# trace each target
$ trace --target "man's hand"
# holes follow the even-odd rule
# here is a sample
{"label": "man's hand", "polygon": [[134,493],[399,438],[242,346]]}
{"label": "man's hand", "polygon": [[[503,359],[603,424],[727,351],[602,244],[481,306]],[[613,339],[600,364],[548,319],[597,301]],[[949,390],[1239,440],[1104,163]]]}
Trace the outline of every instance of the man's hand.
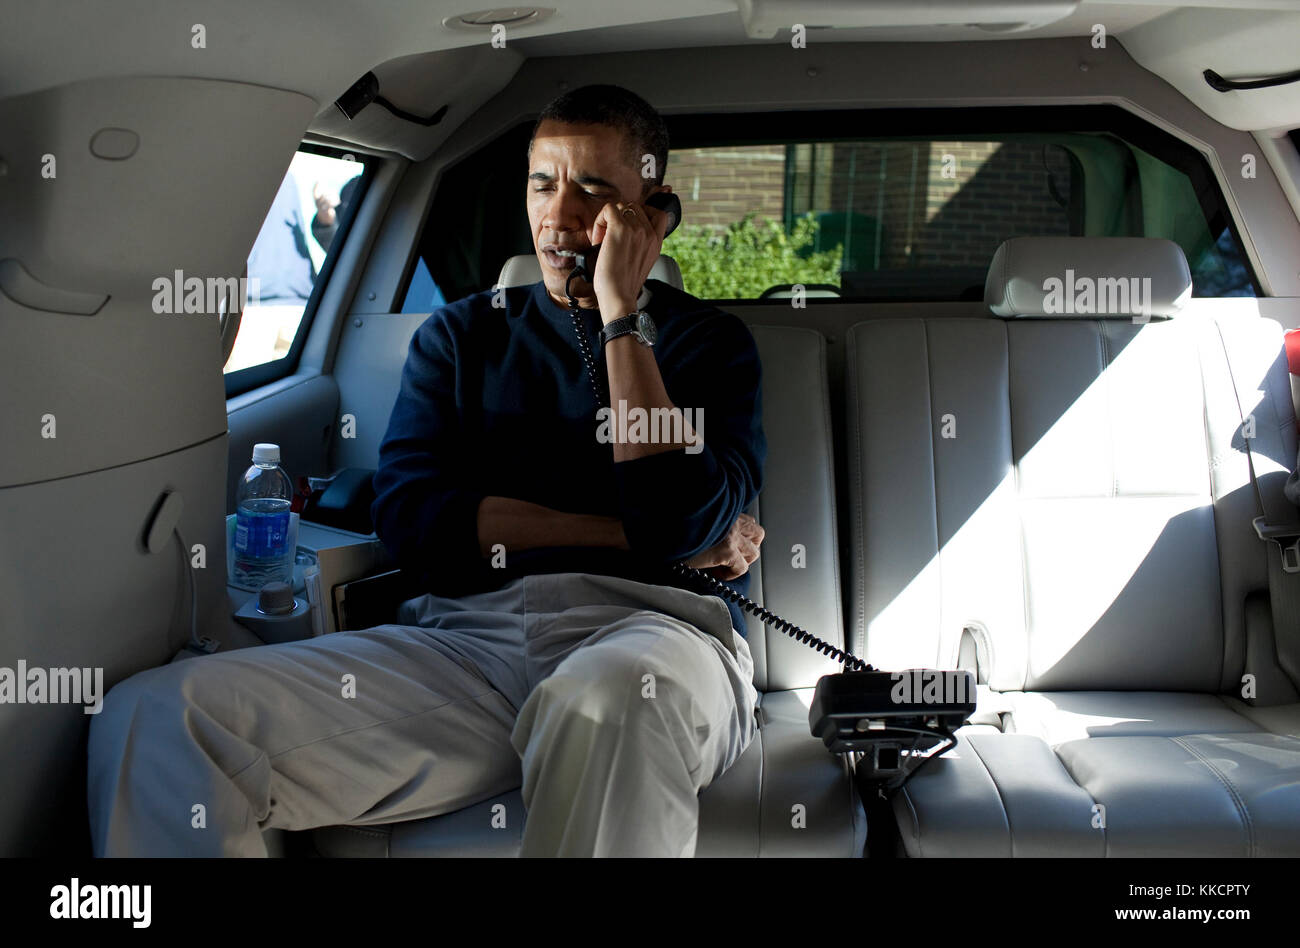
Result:
{"label": "man's hand", "polygon": [[607,323],[635,311],[635,304],[643,285],[661,250],[669,220],[666,213],[639,203],[619,203],[606,204],[595,218],[591,238],[592,244],[600,244],[601,249],[592,282],[603,322]]}
{"label": "man's hand", "polygon": [[313,186],[313,196],[317,209],[317,222],[323,226],[329,226],[335,224],[336,210],[339,204],[339,200],[326,192],[318,180]]}
{"label": "man's hand", "polygon": [[700,569],[710,569],[718,579],[729,580],[736,579],[747,572],[749,567],[760,555],[758,548],[765,536],[765,531],[751,515],[741,513],[724,538],[716,545],[698,554],[687,561],[687,565]]}

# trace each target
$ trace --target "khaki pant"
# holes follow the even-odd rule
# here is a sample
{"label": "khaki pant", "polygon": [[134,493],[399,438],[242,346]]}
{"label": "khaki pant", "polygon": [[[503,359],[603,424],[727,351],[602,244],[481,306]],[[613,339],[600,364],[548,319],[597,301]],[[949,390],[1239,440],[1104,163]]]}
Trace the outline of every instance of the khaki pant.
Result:
{"label": "khaki pant", "polygon": [[571,573],[523,577],[496,591],[455,599],[425,595],[401,604],[398,624],[195,658],[139,673],[113,687],[91,725],[88,790],[94,853],[103,856],[266,856],[262,830],[387,823],[445,814],[521,786],[527,812],[522,855],[693,856],[698,823],[698,793],[737,760],[756,732],[752,658],[745,640],[732,630],[729,611],[719,598],[611,577]]}

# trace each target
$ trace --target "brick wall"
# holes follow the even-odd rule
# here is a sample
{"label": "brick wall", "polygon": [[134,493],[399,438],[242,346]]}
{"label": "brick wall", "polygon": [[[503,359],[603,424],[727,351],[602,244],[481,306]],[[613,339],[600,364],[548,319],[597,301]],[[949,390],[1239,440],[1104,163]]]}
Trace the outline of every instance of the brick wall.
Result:
{"label": "brick wall", "polygon": [[665,183],[673,187],[683,204],[683,224],[703,224],[718,230],[742,218],[749,212],[778,221],[783,220],[784,200],[785,148],[781,145],[764,145],[715,148],[673,150],[665,174]]}
{"label": "brick wall", "polygon": [[[784,221],[787,200],[793,214],[828,211],[851,212],[850,268],[865,269],[916,266],[986,266],[1000,241],[1016,235],[1068,235],[1068,215],[1049,192],[1042,145],[1016,142],[914,142],[801,144],[791,149],[791,193],[786,195],[787,151],[784,145],[744,146],[674,150],[665,176],[683,202],[683,221],[721,229],[752,211],[761,217]],[[1069,164],[1060,149],[1047,149],[1046,158],[1062,198],[1069,199]]]}
{"label": "brick wall", "polygon": [[[1069,236],[1068,210],[1058,204],[1048,187],[1049,167],[1060,199],[1069,201],[1070,163],[1060,148],[1048,148],[1045,153],[1041,144],[1015,142],[997,143],[935,142],[930,144],[930,173],[924,221],[913,249],[915,266],[987,265],[1000,242],[1014,236]],[[944,154],[955,156],[956,178],[941,178]]]}

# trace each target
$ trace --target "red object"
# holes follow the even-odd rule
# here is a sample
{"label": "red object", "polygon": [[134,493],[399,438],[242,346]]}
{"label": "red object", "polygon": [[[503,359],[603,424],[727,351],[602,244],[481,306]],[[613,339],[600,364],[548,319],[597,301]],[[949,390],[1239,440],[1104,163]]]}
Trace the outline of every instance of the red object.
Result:
{"label": "red object", "polygon": [[1290,374],[1295,375],[1300,375],[1300,329],[1286,330],[1285,337],[1285,345]]}
{"label": "red object", "polygon": [[300,475],[298,479],[297,492],[291,502],[291,512],[296,512],[301,514],[310,499],[311,493],[310,483],[308,477]]}

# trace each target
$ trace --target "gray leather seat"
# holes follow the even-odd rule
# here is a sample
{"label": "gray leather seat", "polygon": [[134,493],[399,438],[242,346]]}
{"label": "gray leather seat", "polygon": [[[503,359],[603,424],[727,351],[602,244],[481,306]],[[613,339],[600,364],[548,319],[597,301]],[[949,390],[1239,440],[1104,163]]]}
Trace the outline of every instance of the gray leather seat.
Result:
{"label": "gray leather seat", "polygon": [[[850,489],[859,506],[852,520],[855,642],[878,667],[978,665],[981,705],[955,751],[922,769],[893,803],[907,855],[1300,855],[1300,711],[1296,691],[1300,629],[1284,629],[1274,643],[1268,600],[1267,546],[1252,531],[1257,506],[1241,441],[1243,411],[1255,419],[1253,450],[1262,490],[1278,490],[1296,456],[1295,427],[1279,327],[1253,315],[1223,318],[1178,313],[1191,288],[1186,262],[1176,244],[1158,240],[1061,238],[1013,240],[998,250],[985,287],[992,318],[871,320],[854,326],[848,337]],[[1112,294],[1095,313],[1053,313],[1045,281],[1070,278],[1150,277],[1151,313],[1151,322]],[[1257,697],[1241,699],[1245,674],[1255,675]]]}
{"label": "gray leather seat", "polygon": [[[758,735],[737,763],[702,793],[697,856],[860,856],[865,843],[866,818],[842,758],[834,757],[809,733],[807,717],[813,687],[820,676],[836,669],[833,662],[751,618],[747,636],[755,662],[755,684],[760,694]],[[765,488],[753,512],[766,528],[765,554],[753,567],[752,598],[805,628],[815,629],[840,646],[842,623],[825,339],[817,332],[801,328],[758,327],[753,330],[763,367],[764,428],[768,441]],[[439,817],[382,826],[336,826],[313,831],[316,849],[325,856],[516,856],[526,815],[517,790]],[[535,256],[509,260],[501,273],[500,285],[516,285],[541,279]],[[680,272],[671,258],[662,257],[650,276],[681,287]],[[493,829],[497,805],[504,805],[505,828]],[[804,550],[802,559],[789,555],[796,543]]]}

